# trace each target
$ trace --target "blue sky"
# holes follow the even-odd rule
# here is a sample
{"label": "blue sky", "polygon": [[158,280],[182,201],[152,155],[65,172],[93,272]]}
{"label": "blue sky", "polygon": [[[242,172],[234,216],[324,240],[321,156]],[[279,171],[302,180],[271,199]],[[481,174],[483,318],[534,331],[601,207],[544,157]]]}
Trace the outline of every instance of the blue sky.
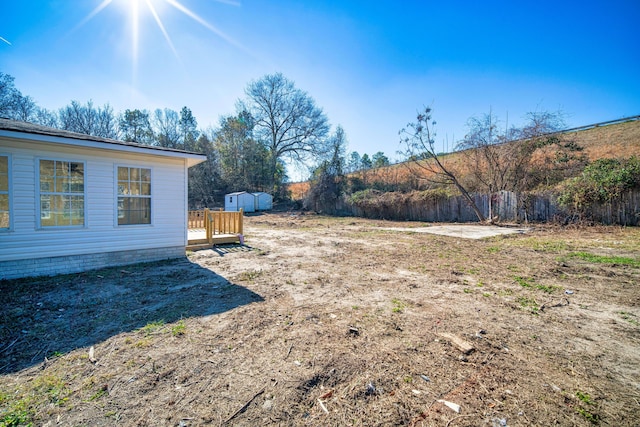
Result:
{"label": "blue sky", "polygon": [[[371,154],[381,150],[393,160],[399,147],[397,134],[423,106],[433,106],[439,144],[448,139],[450,147],[465,135],[467,118],[491,111],[517,125],[528,111],[563,110],[571,127],[640,114],[640,1],[473,1],[380,1],[338,0],[319,1],[259,0],[113,0],[90,20],[85,20],[104,0],[1,0],[0,35],[0,71],[15,76],[15,86],[42,106],[54,110],[76,100],[82,103],[92,99],[95,105],[110,104],[117,113],[125,109],[192,108],[200,127],[217,126],[219,116],[234,113],[236,100],[242,97],[247,83],[268,73],[281,72],[314,98],[334,126],[340,124],[345,129],[351,151]],[[132,5],[138,3],[138,43],[134,50]],[[167,40],[146,3],[150,1],[172,43]]]}

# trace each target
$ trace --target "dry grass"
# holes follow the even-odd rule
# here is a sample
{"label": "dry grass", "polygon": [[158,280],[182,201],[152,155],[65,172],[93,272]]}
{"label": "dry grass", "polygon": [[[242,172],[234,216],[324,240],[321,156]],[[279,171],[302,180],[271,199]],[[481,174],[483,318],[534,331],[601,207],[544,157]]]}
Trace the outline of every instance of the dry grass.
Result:
{"label": "dry grass", "polygon": [[[195,252],[188,261],[176,261],[46,279],[1,282],[0,300],[12,313],[1,318],[0,420],[21,414],[36,425],[247,425],[370,426],[381,425],[446,426],[540,425],[635,425],[640,416],[640,326],[640,269],[635,265],[601,261],[613,256],[640,261],[640,230],[608,227],[584,228],[540,227],[528,234],[473,240],[380,229],[408,224],[345,218],[269,214],[247,218],[247,247]],[[474,345],[475,351],[465,355],[441,333],[449,333]],[[438,400],[460,404],[458,414]],[[88,352],[93,345],[96,363],[90,363]],[[582,251],[602,258],[574,256]]]}

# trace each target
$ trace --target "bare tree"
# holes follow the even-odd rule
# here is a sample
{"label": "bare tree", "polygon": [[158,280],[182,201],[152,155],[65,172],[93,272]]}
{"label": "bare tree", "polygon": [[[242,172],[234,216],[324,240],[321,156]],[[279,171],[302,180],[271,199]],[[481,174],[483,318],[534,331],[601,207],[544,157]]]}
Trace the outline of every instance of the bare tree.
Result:
{"label": "bare tree", "polygon": [[295,87],[294,83],[279,73],[268,75],[250,83],[245,90],[246,98],[245,102],[239,102],[239,111],[245,110],[250,113],[254,121],[254,136],[268,148],[271,154],[271,168],[274,178],[274,187],[277,183],[278,165],[286,157],[296,161],[302,161],[311,154],[316,154],[325,151],[326,141],[325,137],[329,130],[328,121],[321,108],[317,107],[314,100],[305,92]]}
{"label": "bare tree", "polygon": [[45,108],[37,108],[34,117],[33,122],[37,124],[54,128],[59,128],[58,116],[56,112],[49,110]]}
{"label": "bare tree", "polygon": [[103,107],[95,108],[92,101],[90,99],[84,106],[77,101],[73,100],[70,104],[60,109],[58,113],[59,128],[83,134],[97,136],[107,138],[117,138],[118,133],[117,131],[116,120],[111,107],[107,104]]}
{"label": "bare tree", "polygon": [[13,76],[0,72],[0,118],[8,118],[15,119],[15,111],[16,101],[21,95],[20,91],[15,88],[14,81],[15,80]]}
{"label": "bare tree", "polygon": [[455,186],[473,210],[480,222],[485,222],[485,217],[469,193],[452,171],[446,167],[434,148],[435,140],[435,132],[433,128],[436,123],[432,119],[432,111],[431,107],[425,107],[423,111],[419,112],[414,123],[410,123],[404,128],[399,131],[400,142],[406,148],[402,152],[409,160],[406,164],[415,176],[437,184]]}
{"label": "bare tree", "polygon": [[[87,114],[86,110],[78,101],[72,100],[70,104],[60,109],[58,115],[61,129],[84,134],[90,135],[93,127],[93,115]],[[92,103],[90,107],[92,110]]]}
{"label": "bare tree", "polygon": [[507,189],[512,181],[512,163],[505,159],[506,146],[500,145],[512,139],[514,135],[518,134],[517,130],[506,128],[503,132],[499,128],[499,123],[497,118],[491,111],[479,118],[473,117],[468,120],[469,132],[457,147],[467,159],[467,164],[475,181],[474,185],[477,190],[485,192],[489,195],[489,218],[493,219],[493,194],[499,191]]}
{"label": "bare tree", "polygon": [[14,118],[21,121],[30,122],[34,120],[37,109],[36,104],[30,96],[25,96],[19,95],[16,99],[14,107]]}
{"label": "bare tree", "polygon": [[489,217],[494,218],[494,194],[501,191],[511,191],[519,194],[532,189],[546,180],[548,184],[557,177],[563,176],[561,170],[570,166],[581,157],[575,155],[582,149],[570,141],[564,141],[557,132],[565,127],[562,112],[536,112],[527,114],[527,123],[521,128],[506,125],[502,127],[497,117],[491,111],[479,118],[470,118],[468,122],[469,132],[457,146],[467,160],[467,164],[474,179],[472,184],[475,189],[489,195]]}
{"label": "bare tree", "polygon": [[150,120],[157,144],[162,147],[175,148],[179,148],[180,144],[179,115],[176,111],[165,108],[164,110],[156,109],[153,114],[153,118]]}
{"label": "bare tree", "polygon": [[38,107],[34,101],[30,96],[23,95],[14,85],[14,78],[10,75],[0,72],[0,117],[27,122],[31,122],[35,121],[37,111]]}
{"label": "bare tree", "polygon": [[315,169],[312,174],[310,189],[304,201],[304,207],[318,212],[322,212],[330,214],[335,214],[338,209],[338,203],[344,190],[344,171],[346,163],[345,154],[347,143],[346,134],[341,126],[337,126],[335,133],[329,138],[328,143],[329,146],[325,157]]}
{"label": "bare tree", "polygon": [[97,108],[96,112],[97,118],[95,132],[95,136],[99,136],[105,138],[117,139],[119,135],[118,134],[118,126],[116,118],[112,108],[109,104],[105,104],[102,108]]}

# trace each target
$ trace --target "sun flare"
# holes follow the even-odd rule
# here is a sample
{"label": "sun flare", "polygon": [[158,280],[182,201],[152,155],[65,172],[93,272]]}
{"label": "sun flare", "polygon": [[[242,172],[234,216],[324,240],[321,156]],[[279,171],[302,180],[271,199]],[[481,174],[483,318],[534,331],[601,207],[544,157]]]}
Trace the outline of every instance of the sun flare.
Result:
{"label": "sun flare", "polygon": [[[127,18],[130,24],[131,51],[132,55],[134,74],[137,67],[137,62],[140,55],[140,51],[139,44],[142,18],[142,14],[146,13],[150,14],[161,32],[166,42],[176,58],[180,60],[177,50],[162,20],[161,15],[166,12],[167,6],[172,7],[210,31],[228,43],[243,50],[246,49],[233,39],[180,2],[179,0],[102,0],[92,11],[88,13],[76,27],[79,28],[98,15],[106,8],[112,5],[117,7]],[[240,3],[232,0],[214,0],[220,3],[235,6],[240,6]]]}

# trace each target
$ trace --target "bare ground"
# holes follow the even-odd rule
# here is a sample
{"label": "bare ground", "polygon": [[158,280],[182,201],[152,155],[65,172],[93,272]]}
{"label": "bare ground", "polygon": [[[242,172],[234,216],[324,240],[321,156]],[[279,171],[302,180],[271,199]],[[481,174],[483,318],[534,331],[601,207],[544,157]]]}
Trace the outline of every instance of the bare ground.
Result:
{"label": "bare ground", "polygon": [[[566,228],[539,226],[523,234],[472,240],[409,231],[428,224],[282,214],[268,214],[247,218],[247,246],[230,246],[190,253],[187,259],[109,269],[68,276],[0,282],[0,425],[94,426],[119,425],[241,425],[373,426],[377,425],[460,426],[640,425],[640,230],[636,228]],[[474,348],[467,355],[458,347],[466,343]],[[399,232],[388,227],[410,228]]]}

